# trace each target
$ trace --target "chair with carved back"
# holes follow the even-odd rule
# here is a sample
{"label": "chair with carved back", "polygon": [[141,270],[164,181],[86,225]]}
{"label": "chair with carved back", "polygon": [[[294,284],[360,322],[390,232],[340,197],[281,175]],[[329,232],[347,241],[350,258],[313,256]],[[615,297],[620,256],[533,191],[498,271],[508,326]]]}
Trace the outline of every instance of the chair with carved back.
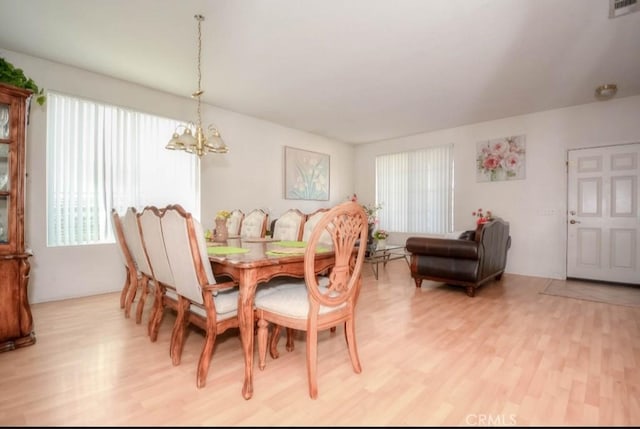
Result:
{"label": "chair with carved back", "polygon": [[205,385],[217,335],[231,328],[237,328],[239,324],[237,315],[238,301],[238,291],[237,284],[233,282],[217,283],[212,270],[201,225],[193,216],[178,205],[168,206],[161,219],[163,235],[168,258],[177,289],[178,297],[178,311],[171,338],[170,353],[174,365],[180,365],[186,330],[190,323],[205,331],[205,340],[199,360],[197,371],[197,387],[202,389]]}
{"label": "chair with carved back", "polygon": [[285,212],[277,219],[275,221],[272,232],[272,237],[277,240],[288,241],[298,241],[302,240],[303,230],[306,220],[306,215],[297,209],[290,209]]}
{"label": "chair with carved back", "polygon": [[138,306],[136,313],[136,323],[141,323],[142,313],[151,285],[152,275],[149,263],[145,252],[137,217],[137,210],[133,207],[128,207],[123,218],[123,232],[133,259],[137,268],[139,279],[137,283],[137,288],[129,293],[127,301],[125,305],[125,317],[129,317],[133,301],[140,291],[139,297]]}
{"label": "chair with carved back", "polygon": [[241,224],[240,236],[243,238],[261,238],[265,237],[268,221],[268,215],[263,209],[254,209],[246,215]]}
{"label": "chair with carved back", "polygon": [[148,257],[155,285],[154,303],[148,323],[148,333],[151,341],[156,342],[159,331],[159,328],[163,318],[165,309],[170,308],[177,312],[178,304],[178,297],[175,283],[168,259],[162,232],[161,219],[165,209],[160,209],[154,206],[146,206],[138,216],[142,239],[145,251]]}
{"label": "chair with carved back", "polygon": [[112,226],[119,254],[125,269],[125,281],[120,296],[120,308],[124,309],[126,305],[129,293],[136,290],[138,281],[138,271],[125,238],[123,230],[122,219],[115,208],[111,210]]}
{"label": "chair with carved back", "polygon": [[243,212],[239,209],[231,210],[231,214],[227,221],[227,228],[229,236],[239,236],[240,234],[242,224],[245,216]]}
{"label": "chair with carved back", "polygon": [[[349,201],[336,206],[327,211],[316,225],[305,248],[304,261],[305,280],[292,283],[293,287],[276,288],[268,293],[256,295],[255,302],[258,331],[259,367],[262,371],[266,364],[269,323],[306,332],[306,358],[309,394],[314,400],[318,395],[317,377],[317,351],[319,331],[326,330],[344,323],[346,343],[354,372],[361,373],[361,367],[357,350],[355,332],[355,312],[361,285],[361,274],[366,248],[357,244],[366,241],[368,231],[367,217],[362,207],[357,203]],[[315,257],[319,249],[320,239],[325,229],[331,235],[335,257],[335,263],[329,276],[320,282],[315,269]],[[274,354],[277,338],[271,340],[271,357],[276,358]]]}
{"label": "chair with carved back", "polygon": [[[314,227],[319,222],[322,217],[329,209],[327,208],[321,208],[307,215],[303,227],[303,231],[301,241],[308,242]],[[286,345],[286,350],[290,352],[294,350],[294,334],[293,329],[287,327],[286,338],[287,336]],[[319,240],[319,243],[332,245],[332,241],[331,237],[327,231],[323,231]],[[276,338],[280,335],[280,327],[276,325],[272,333]],[[336,328],[332,328],[332,332],[334,332]]]}

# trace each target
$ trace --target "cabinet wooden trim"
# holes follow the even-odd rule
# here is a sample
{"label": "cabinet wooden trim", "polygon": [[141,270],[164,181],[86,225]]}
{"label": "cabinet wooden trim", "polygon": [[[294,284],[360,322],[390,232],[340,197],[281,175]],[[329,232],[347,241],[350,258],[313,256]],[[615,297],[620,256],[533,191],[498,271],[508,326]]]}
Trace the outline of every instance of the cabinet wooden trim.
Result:
{"label": "cabinet wooden trim", "polygon": [[30,269],[31,252],[25,248],[24,237],[24,218],[26,170],[25,165],[26,140],[28,108],[32,93],[27,90],[0,83],[0,104],[9,106],[9,131],[8,138],[0,139],[0,144],[9,146],[7,159],[9,182],[8,188],[0,192],[5,204],[6,241],[0,242],[0,352],[11,350],[36,343],[31,312],[27,294]]}

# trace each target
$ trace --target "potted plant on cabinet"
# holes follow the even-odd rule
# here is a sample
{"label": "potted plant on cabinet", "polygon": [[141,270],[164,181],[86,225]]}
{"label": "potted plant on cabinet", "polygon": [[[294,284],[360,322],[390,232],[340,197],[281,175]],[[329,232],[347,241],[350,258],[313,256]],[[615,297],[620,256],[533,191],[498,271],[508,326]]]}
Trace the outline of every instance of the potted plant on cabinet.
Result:
{"label": "potted plant on cabinet", "polygon": [[36,101],[39,105],[43,106],[47,98],[44,94],[44,90],[37,85],[33,80],[25,75],[22,69],[17,68],[3,58],[0,58],[0,81],[7,84],[32,91]]}

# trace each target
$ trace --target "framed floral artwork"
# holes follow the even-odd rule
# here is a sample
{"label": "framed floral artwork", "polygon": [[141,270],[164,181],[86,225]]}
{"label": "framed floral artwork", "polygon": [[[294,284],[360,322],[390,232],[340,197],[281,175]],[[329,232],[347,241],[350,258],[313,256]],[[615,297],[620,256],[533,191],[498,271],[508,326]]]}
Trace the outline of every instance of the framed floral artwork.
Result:
{"label": "framed floral artwork", "polygon": [[477,182],[486,182],[512,180],[525,179],[526,150],[525,135],[518,136],[512,136],[477,142],[476,148]]}
{"label": "framed floral artwork", "polygon": [[285,146],[285,156],[284,183],[285,199],[308,200],[329,200],[330,155]]}

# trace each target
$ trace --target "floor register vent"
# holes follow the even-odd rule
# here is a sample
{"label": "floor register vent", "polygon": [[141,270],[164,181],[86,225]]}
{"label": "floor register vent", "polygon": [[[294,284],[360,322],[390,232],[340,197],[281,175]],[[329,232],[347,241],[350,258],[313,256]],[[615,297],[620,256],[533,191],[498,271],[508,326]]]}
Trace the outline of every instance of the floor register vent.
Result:
{"label": "floor register vent", "polygon": [[609,18],[614,18],[634,12],[640,11],[640,5],[638,4],[638,0],[610,0],[609,11]]}

